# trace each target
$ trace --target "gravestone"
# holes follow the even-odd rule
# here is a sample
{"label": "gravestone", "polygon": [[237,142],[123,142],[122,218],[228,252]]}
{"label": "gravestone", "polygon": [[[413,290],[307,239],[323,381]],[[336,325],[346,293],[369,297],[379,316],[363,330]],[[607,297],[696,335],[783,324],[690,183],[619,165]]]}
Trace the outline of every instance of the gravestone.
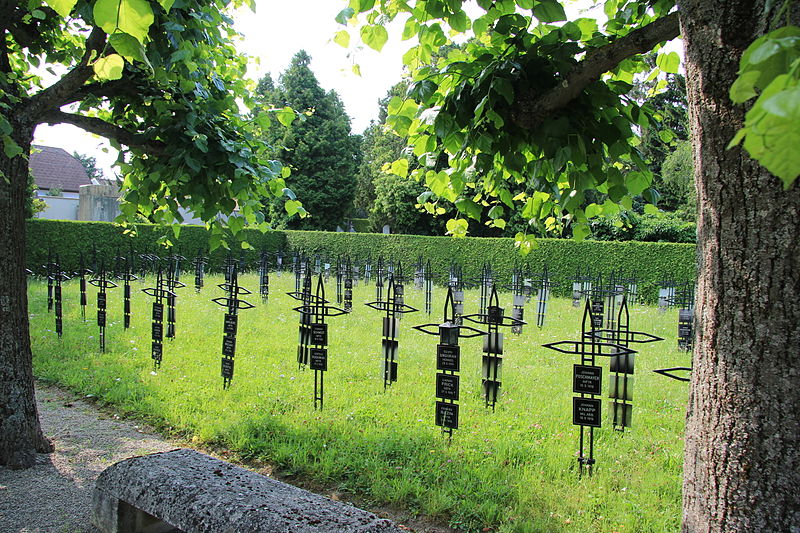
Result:
{"label": "gravestone", "polygon": [[[328,369],[328,346],[329,342],[328,325],[325,318],[338,316],[348,313],[343,309],[329,305],[329,301],[325,297],[323,276],[319,274],[314,296],[309,295],[303,299],[303,304],[293,309],[301,314],[301,320],[305,319],[308,326],[308,331],[305,338],[301,337],[301,344],[305,343],[308,348],[308,364],[314,372],[314,408],[322,410],[324,403],[324,374]],[[298,351],[305,347],[300,345]]]}
{"label": "gravestone", "polygon": [[504,334],[499,331],[499,327],[510,327],[520,324],[520,320],[504,315],[504,309],[500,307],[496,287],[492,286],[485,314],[481,313],[463,316],[464,319],[487,327],[484,337],[482,363],[482,387],[486,408],[491,407],[494,412],[502,381],[502,356],[504,352]]}
{"label": "gravestone", "polygon": [[594,452],[594,429],[602,427],[601,406],[601,399],[597,397],[602,394],[602,367],[597,364],[597,357],[619,357],[634,353],[631,349],[611,342],[602,342],[598,330],[595,326],[598,322],[592,315],[594,311],[592,302],[587,300],[584,309],[581,337],[578,341],[559,341],[542,345],[545,347],[561,353],[580,356],[580,364],[573,365],[572,391],[580,396],[573,396],[572,416],[574,425],[580,426],[578,459],[580,476],[586,468],[590,477],[595,463]]}
{"label": "gravestone", "polygon": [[164,302],[171,292],[167,288],[161,268],[158,268],[155,275],[155,286],[143,289],[141,291],[155,299],[152,305],[151,320],[151,356],[154,366],[154,371],[157,371],[160,367],[163,356],[164,322],[165,309]]}
{"label": "gravestone", "polygon": [[486,332],[467,326],[460,325],[455,322],[455,307],[452,288],[448,287],[444,308],[443,322],[439,324],[424,324],[413,327],[418,330],[429,335],[439,335],[439,341],[437,345],[436,360],[435,394],[436,398],[434,422],[451,438],[454,429],[458,429],[459,421],[459,378],[461,356],[459,342],[459,338],[465,338],[485,335]]}
{"label": "gravestone", "polygon": [[234,370],[234,363],[238,325],[238,312],[255,307],[248,302],[239,298],[240,295],[252,294],[249,290],[238,285],[238,265],[234,265],[231,270],[228,283],[217,285],[226,292],[226,296],[212,299],[213,302],[226,308],[226,312],[224,316],[221,367],[221,377],[223,377],[223,388],[228,389],[232,381]]}
{"label": "gravestone", "polygon": [[107,319],[107,289],[117,287],[117,284],[107,278],[107,274],[103,262],[101,261],[97,277],[89,281],[91,285],[98,287],[97,302],[97,324],[100,330],[99,337],[100,348],[101,352],[105,352],[106,340],[105,336]]}
{"label": "gravestone", "polygon": [[55,315],[55,329],[58,337],[62,338],[63,331],[62,282],[70,279],[70,276],[65,273],[61,268],[58,255],[56,253],[55,260],[52,265],[50,276],[54,283],[53,292]]}
{"label": "gravestone", "polygon": [[396,292],[394,276],[390,274],[388,285],[386,301],[380,300],[364,304],[374,309],[385,312],[383,319],[382,338],[382,351],[383,361],[382,372],[384,383],[384,392],[389,385],[398,380],[398,361],[400,321],[398,316],[419,310],[404,303],[402,287],[402,282],[397,285],[401,290]]}
{"label": "gravestone", "polygon": [[199,293],[202,289],[204,285],[204,278],[205,268],[208,263],[208,258],[203,255],[199,250],[193,261],[195,286],[196,293]]}

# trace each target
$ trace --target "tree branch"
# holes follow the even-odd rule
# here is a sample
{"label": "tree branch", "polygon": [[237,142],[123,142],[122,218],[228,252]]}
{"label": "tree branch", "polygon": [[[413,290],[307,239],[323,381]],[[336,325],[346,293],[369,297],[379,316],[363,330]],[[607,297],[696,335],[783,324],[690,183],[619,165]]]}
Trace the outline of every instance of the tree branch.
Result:
{"label": "tree branch", "polygon": [[33,96],[26,108],[25,114],[30,121],[35,124],[41,122],[41,117],[52,110],[56,110],[66,103],[73,101],[70,96],[80,89],[94,74],[93,68],[87,64],[95,51],[99,55],[105,45],[106,37],[104,31],[95,26],[86,41],[86,50],[80,62],[57,82]]}
{"label": "tree branch", "polygon": [[41,123],[47,123],[52,125],[64,123],[73,125],[86,131],[106,138],[115,140],[129,147],[141,149],[154,156],[162,156],[167,155],[167,146],[162,142],[153,140],[142,134],[133,132],[95,117],[91,117],[63,112],[59,110],[52,110],[41,116]]}
{"label": "tree branch", "polygon": [[515,103],[512,118],[515,124],[522,128],[533,129],[542,123],[544,119],[564,108],[582,93],[587,86],[599,79],[601,75],[613,69],[622,61],[630,56],[651,50],[658,43],[676,38],[680,33],[678,13],[673,12],[594,51],[576,65],[559,85],[543,93],[530,91],[520,94]]}

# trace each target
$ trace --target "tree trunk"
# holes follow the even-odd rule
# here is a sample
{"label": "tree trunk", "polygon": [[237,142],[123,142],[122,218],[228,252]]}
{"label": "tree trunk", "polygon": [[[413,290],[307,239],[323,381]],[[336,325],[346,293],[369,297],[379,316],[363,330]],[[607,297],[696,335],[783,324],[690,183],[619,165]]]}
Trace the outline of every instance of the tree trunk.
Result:
{"label": "tree trunk", "polygon": [[0,149],[0,171],[6,177],[0,176],[0,248],[3,252],[3,259],[0,263],[0,464],[13,468],[26,468],[35,464],[36,454],[52,451],[52,447],[42,433],[35,404],[27,302],[27,284],[25,268],[25,228],[24,205],[28,172],[28,155],[33,136],[33,125],[14,123],[11,113],[13,131],[12,136],[24,151],[25,157],[20,156],[10,159]]}
{"label": "tree trunk", "polygon": [[696,338],[686,432],[683,503],[683,532],[800,532],[800,315],[800,186],[784,191],[780,182],[738,147],[727,151],[726,145],[743,123],[745,106],[733,105],[727,92],[735,78],[741,53],[754,39],[766,32],[772,14],[765,13],[764,0],[681,0],[680,7],[684,43],[698,202],[698,281],[696,307]]}

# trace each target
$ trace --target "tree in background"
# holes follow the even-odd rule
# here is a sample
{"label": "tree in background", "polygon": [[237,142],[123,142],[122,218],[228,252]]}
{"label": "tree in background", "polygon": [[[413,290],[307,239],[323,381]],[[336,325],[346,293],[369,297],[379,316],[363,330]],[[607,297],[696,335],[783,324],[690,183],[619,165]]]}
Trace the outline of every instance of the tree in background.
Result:
{"label": "tree in background", "polygon": [[289,220],[280,200],[269,207],[270,218],[274,226],[301,229],[331,230],[342,224],[352,212],[358,166],[360,162],[360,136],[351,134],[350,120],[338,95],[333,91],[325,92],[309,67],[312,58],[303,50],[296,54],[276,85],[268,75],[261,79],[257,89],[257,97],[263,104],[279,108],[288,107],[306,113],[305,117],[283,128],[274,123],[265,130],[268,143],[277,147],[274,155],[293,170],[285,180],[303,204],[310,217],[300,220]]}
{"label": "tree in background", "polygon": [[[262,200],[271,195],[288,194],[280,163],[267,158],[267,148],[253,136],[249,121],[240,111],[240,103],[251,105],[249,84],[245,81],[246,61],[233,47],[234,30],[227,10],[241,6],[243,1],[211,0],[52,0],[24,2],[0,1],[0,187],[0,248],[5,254],[0,266],[0,421],[0,464],[21,469],[34,465],[37,453],[52,449],[41,431],[34,396],[25,271],[25,204],[28,199],[28,159],[36,125],[67,123],[109,139],[121,152],[118,167],[123,175],[121,212],[131,221],[139,215],[157,223],[181,221],[179,207],[187,207],[210,224],[210,248],[218,247],[226,233],[235,238],[246,222],[254,226],[263,224]],[[38,75],[39,68],[44,65],[65,73],[50,85]],[[286,201],[286,210],[302,214],[302,206],[294,200]],[[219,225],[217,214],[230,215],[227,230]]]}
{"label": "tree in background", "polygon": [[[404,57],[413,77],[409,98],[390,100],[388,123],[409,139],[423,164],[415,175],[437,195],[453,201],[462,215],[447,222],[450,234],[465,235],[468,225],[464,218],[480,219],[484,210],[502,206],[498,221],[509,208],[549,227],[569,226],[577,239],[588,236],[591,218],[631,209],[635,195],[654,203],[653,176],[638,146],[635,130],[656,121],[654,113],[627,96],[635,76],[650,69],[641,55],[682,34],[684,40],[691,137],[698,208],[698,273],[692,379],[686,426],[682,528],[684,532],[779,532],[800,530],[797,496],[800,492],[800,390],[796,382],[800,366],[800,255],[795,251],[800,238],[800,188],[794,183],[800,171],[800,157],[795,148],[800,136],[800,3],[787,0],[605,0],[605,22],[582,17],[569,21],[559,0],[477,0],[481,13],[472,20],[462,8],[462,0],[425,0],[377,4],[369,0],[352,0],[337,18],[344,23],[364,21],[359,31],[365,45],[380,50],[388,37],[382,25],[396,19],[404,22],[403,38],[416,38],[418,43]],[[448,35],[471,31],[478,43],[431,69],[428,64],[434,49],[448,42]],[[656,60],[658,70],[676,74],[679,56],[661,51]],[[608,195],[604,203],[585,203],[589,189]],[[444,153],[450,166],[442,171],[426,163]],[[520,247],[531,249],[533,239],[521,232],[515,237]],[[512,187],[525,184],[525,194],[513,195]],[[619,165],[633,168],[624,174]]]}
{"label": "tree in background", "polygon": [[73,156],[81,163],[90,179],[103,180],[104,176],[102,169],[98,168],[96,158],[92,156],[81,154],[78,151],[73,152]]}

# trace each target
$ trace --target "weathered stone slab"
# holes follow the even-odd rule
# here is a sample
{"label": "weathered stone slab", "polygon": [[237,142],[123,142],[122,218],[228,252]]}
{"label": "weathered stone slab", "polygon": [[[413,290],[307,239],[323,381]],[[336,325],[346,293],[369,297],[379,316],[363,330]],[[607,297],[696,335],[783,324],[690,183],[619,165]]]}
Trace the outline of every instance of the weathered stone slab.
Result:
{"label": "weathered stone slab", "polygon": [[101,531],[109,533],[154,533],[179,532],[193,533],[274,532],[370,532],[393,533],[402,531],[395,524],[358,508],[320,496],[189,449],[180,449],[123,460],[109,467],[98,476],[95,488],[93,522]]}

